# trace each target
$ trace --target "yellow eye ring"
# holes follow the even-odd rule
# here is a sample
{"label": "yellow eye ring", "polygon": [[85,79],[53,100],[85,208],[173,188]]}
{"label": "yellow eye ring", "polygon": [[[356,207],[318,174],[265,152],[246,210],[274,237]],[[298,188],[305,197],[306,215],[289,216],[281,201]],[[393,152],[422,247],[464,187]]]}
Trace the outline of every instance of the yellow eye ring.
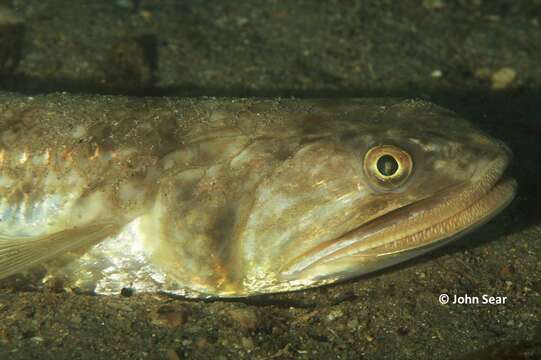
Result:
{"label": "yellow eye ring", "polygon": [[413,161],[411,155],[406,151],[394,145],[378,145],[368,150],[364,157],[363,165],[364,171],[370,182],[378,188],[386,191],[393,190],[401,186],[409,179],[413,169]]}

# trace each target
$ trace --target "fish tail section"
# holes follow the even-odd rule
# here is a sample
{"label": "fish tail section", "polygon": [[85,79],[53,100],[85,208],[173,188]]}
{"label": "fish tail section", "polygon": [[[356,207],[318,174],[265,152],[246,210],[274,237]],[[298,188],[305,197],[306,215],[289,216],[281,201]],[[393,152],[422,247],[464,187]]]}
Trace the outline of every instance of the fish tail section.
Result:
{"label": "fish tail section", "polygon": [[114,223],[93,223],[91,224],[40,236],[10,236],[0,235],[0,279],[4,278],[27,269],[33,266],[56,258],[68,252],[76,250],[82,247],[94,245],[106,238],[118,232],[120,228],[118,224]]}

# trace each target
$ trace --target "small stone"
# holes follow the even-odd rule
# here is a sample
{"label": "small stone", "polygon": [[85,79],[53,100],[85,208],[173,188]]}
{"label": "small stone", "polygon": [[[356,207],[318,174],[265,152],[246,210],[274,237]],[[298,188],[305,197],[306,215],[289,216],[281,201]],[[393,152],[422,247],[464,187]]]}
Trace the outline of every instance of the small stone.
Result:
{"label": "small stone", "polygon": [[249,23],[249,19],[245,17],[238,17],[236,20],[236,22],[237,26],[241,27]]}
{"label": "small stone", "polygon": [[442,0],[423,0],[423,2],[422,3],[425,8],[429,10],[440,10],[446,7],[446,5],[444,1]]}
{"label": "small stone", "polygon": [[114,3],[117,7],[128,9],[132,9],[134,4],[131,0],[115,0]]}
{"label": "small stone", "polygon": [[327,319],[330,321],[332,321],[343,316],[344,315],[342,311],[343,310],[338,309],[334,309],[327,315]]}
{"label": "small stone", "polygon": [[77,325],[81,324],[82,320],[81,316],[77,314],[73,314],[70,319],[70,322],[73,324]]}
{"label": "small stone", "polygon": [[249,331],[253,331],[257,329],[258,323],[258,318],[256,313],[254,310],[247,308],[240,308],[236,309],[229,310],[230,317],[238,323],[242,329]]}
{"label": "small stone", "polygon": [[354,319],[349,320],[347,323],[348,328],[353,329],[351,330],[356,330],[359,324],[358,320],[354,318]]}
{"label": "small stone", "polygon": [[120,294],[124,297],[131,297],[135,292],[136,291],[132,288],[128,288],[124,287],[126,288],[122,288]]}
{"label": "small stone", "polygon": [[441,70],[437,69],[436,69],[431,72],[431,77],[434,78],[441,78],[443,76],[443,72]]}
{"label": "small stone", "polygon": [[251,337],[242,337],[241,342],[242,346],[247,349],[253,349],[254,345],[254,343]]}
{"label": "small stone", "polygon": [[35,336],[30,339],[30,340],[35,343],[38,344],[42,343],[45,340],[41,337],[39,336]]}
{"label": "small stone", "polygon": [[166,356],[167,360],[181,360],[181,359],[176,350],[169,348],[166,352]]}
{"label": "small stone", "polygon": [[167,327],[171,328],[175,328],[179,327],[183,325],[187,322],[188,316],[188,312],[183,308],[179,306],[164,305],[157,310],[152,316],[152,323],[155,325]]}
{"label": "small stone", "polygon": [[506,265],[501,267],[499,272],[500,276],[504,277],[512,274],[513,272],[514,274],[514,269],[510,266],[509,266]]}
{"label": "small stone", "polygon": [[227,348],[231,345],[230,344],[229,340],[224,338],[220,340],[220,344],[222,347]]}
{"label": "small stone", "polygon": [[152,19],[152,15],[153,15],[151,11],[145,10],[141,10],[140,13],[141,17],[147,22],[148,22]]}
{"label": "small stone", "polygon": [[195,342],[195,346],[199,348],[204,348],[208,346],[209,345],[209,341],[206,337],[202,336],[202,337],[197,338]]}
{"label": "small stone", "polygon": [[517,74],[513,68],[505,67],[500,69],[493,73],[491,77],[492,89],[495,90],[502,90],[507,88],[513,83],[516,78]]}

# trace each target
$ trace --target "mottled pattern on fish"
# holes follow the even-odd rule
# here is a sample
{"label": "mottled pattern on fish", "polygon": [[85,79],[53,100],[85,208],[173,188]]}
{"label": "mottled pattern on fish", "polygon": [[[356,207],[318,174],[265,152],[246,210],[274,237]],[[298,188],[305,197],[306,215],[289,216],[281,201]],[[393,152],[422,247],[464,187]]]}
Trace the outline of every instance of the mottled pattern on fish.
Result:
{"label": "mottled pattern on fish", "polygon": [[[499,181],[509,159],[509,150],[448,111],[426,102],[386,99],[304,100],[282,99],[164,99],[58,95],[28,97],[8,94],[0,95],[0,279],[41,262],[49,266],[51,277],[64,279],[65,285],[89,288],[101,293],[111,293],[130,286],[142,291],[164,291],[195,296],[245,296],[261,293],[294,290],[334,282],[399,262],[429,250],[487,220],[506,205],[514,195],[514,181]],[[391,156],[384,165],[391,176],[378,175],[383,155]]]}

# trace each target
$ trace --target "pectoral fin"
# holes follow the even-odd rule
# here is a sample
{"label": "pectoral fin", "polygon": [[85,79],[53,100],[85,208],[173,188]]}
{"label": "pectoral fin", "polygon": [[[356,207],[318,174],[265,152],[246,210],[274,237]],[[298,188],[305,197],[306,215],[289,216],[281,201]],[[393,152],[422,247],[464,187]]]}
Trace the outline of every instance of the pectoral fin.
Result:
{"label": "pectoral fin", "polygon": [[24,270],[38,264],[51,260],[68,252],[76,250],[81,247],[93,245],[98,243],[102,240],[118,232],[120,228],[118,224],[112,223],[95,223],[87,225],[41,236],[16,237],[0,235],[0,279],[4,278]]}

